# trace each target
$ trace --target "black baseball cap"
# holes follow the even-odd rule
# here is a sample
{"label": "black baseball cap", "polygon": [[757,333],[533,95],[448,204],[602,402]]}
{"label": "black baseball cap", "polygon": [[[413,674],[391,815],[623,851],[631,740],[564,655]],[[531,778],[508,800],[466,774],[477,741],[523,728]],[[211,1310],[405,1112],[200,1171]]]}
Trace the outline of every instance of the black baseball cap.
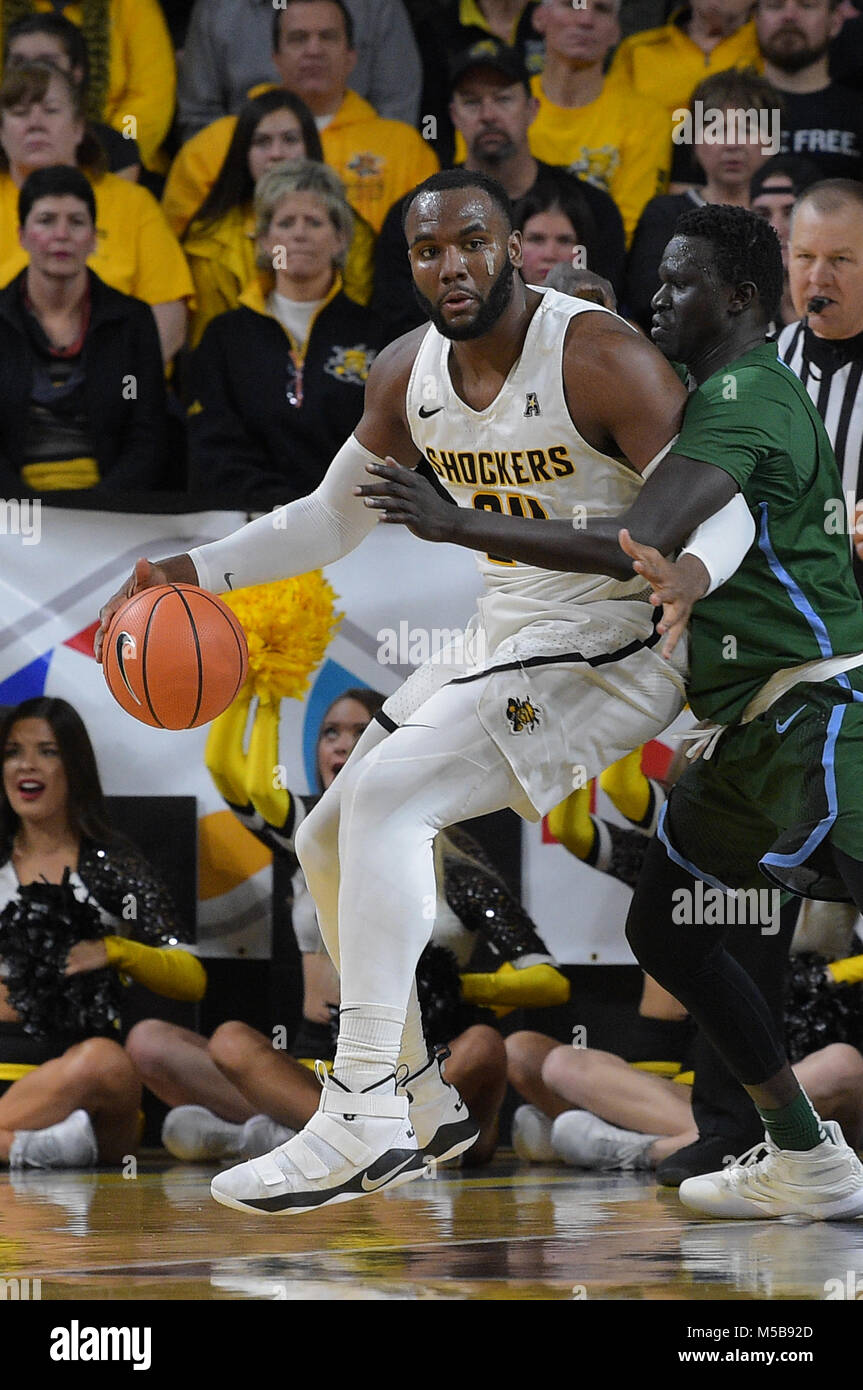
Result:
{"label": "black baseball cap", "polygon": [[750,182],[750,200],[757,198],[765,191],[765,185],[783,177],[790,185],[790,191],[796,198],[809,187],[823,178],[823,173],[814,162],[802,156],[786,155],[779,154],[767,160],[753,175]]}
{"label": "black baseball cap", "polygon": [[450,66],[450,86],[452,92],[464,74],[471,69],[484,67],[500,73],[509,78],[512,83],[520,82],[530,95],[530,76],[520,52],[495,38],[491,38],[479,41],[457,53]]}

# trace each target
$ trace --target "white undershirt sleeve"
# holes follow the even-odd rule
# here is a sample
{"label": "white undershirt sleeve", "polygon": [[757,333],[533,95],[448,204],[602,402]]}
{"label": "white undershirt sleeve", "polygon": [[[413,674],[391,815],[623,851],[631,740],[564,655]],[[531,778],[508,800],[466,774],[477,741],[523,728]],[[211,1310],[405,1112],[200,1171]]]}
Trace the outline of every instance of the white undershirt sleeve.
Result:
{"label": "white undershirt sleeve", "polygon": [[352,434],[336,455],[318,488],[312,493],[260,517],[222,539],[189,551],[201,588],[217,593],[288,577],[324,567],[352,551],[378,523],[380,512],[365,506],[363,499],[352,494],[355,487],[371,480],[364,466],[370,461],[385,462],[365,448]]}
{"label": "white undershirt sleeve", "polygon": [[685,543],[681,554],[693,554],[705,565],[711,581],[706,593],[710,594],[734,574],[754,541],[756,533],[755,523],[741,492],[738,491],[728,503],[698,526]]}

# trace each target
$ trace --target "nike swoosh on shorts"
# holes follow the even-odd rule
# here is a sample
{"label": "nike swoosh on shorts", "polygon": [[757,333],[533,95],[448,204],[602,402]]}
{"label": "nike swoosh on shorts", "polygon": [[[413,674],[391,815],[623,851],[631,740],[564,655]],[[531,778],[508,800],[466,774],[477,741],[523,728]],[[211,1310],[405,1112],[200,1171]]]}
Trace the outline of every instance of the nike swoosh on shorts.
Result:
{"label": "nike swoosh on shorts", "polygon": [[785,732],[792,722],[806,707],[800,705],[785,721],[781,722],[777,720],[775,724],[776,732],[781,735]]}

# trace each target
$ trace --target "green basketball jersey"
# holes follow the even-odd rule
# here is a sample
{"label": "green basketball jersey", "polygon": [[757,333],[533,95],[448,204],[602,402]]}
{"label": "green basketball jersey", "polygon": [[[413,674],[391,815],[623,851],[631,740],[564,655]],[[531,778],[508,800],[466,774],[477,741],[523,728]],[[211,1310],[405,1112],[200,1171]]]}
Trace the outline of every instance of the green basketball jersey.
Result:
{"label": "green basketball jersey", "polygon": [[775,343],[758,346],[707,379],[690,398],[674,452],[720,467],[736,480],[756,522],[756,539],[733,578],[694,607],[690,627],[690,705],[697,716],[729,723],[737,720],[756,691],[778,670],[826,657],[863,651],[863,605],[854,579],[840,475],[824,425],[800,380],[778,359]]}

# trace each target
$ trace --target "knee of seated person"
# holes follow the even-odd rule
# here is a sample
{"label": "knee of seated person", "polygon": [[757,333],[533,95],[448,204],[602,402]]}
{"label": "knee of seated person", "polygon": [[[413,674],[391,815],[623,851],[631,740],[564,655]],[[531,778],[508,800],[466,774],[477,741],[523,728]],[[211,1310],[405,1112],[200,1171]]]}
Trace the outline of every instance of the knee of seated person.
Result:
{"label": "knee of seated person", "polygon": [[809,1057],[810,1062],[817,1062],[825,1080],[829,1080],[832,1085],[848,1088],[860,1088],[863,1083],[863,1057],[857,1049],[849,1044],[836,1042],[828,1045]]}
{"label": "knee of seated person", "polygon": [[221,1070],[234,1074],[241,1072],[247,1066],[251,1054],[258,1051],[262,1044],[267,1046],[267,1040],[248,1025],[238,1020],[230,1020],[218,1026],[209,1041],[208,1050],[211,1058]]}
{"label": "knee of seated person", "polygon": [[540,1071],[542,1083],[550,1090],[559,1094],[564,1085],[571,1091],[576,1078],[581,1083],[587,1082],[593,1069],[593,1059],[589,1049],[575,1047],[563,1044],[547,1054]]}
{"label": "knee of seated person", "polygon": [[[458,1061],[460,1071],[468,1071],[473,1075],[481,1075],[491,1079],[505,1073],[507,1064],[507,1055],[503,1040],[495,1028],[484,1024],[477,1024],[466,1029],[454,1042],[458,1044],[458,1058],[453,1054],[453,1062]],[[446,1075],[446,1064],[444,1070]]]}
{"label": "knee of seated person", "polygon": [[524,1082],[537,1081],[540,1069],[536,1059],[537,1046],[550,1041],[545,1035],[529,1030],[520,1030],[507,1037],[504,1041],[509,1078],[512,1084],[517,1087]]}
{"label": "knee of seated person", "polygon": [[160,1074],[163,1070],[176,1033],[175,1025],[156,1019],[146,1019],[134,1025],[126,1040],[126,1050],[136,1069],[144,1076]]}
{"label": "knee of seated person", "polygon": [[101,1089],[110,1090],[120,1088],[125,1089],[132,1083],[137,1084],[138,1079],[130,1057],[121,1045],[110,1039],[98,1037],[85,1040],[75,1050],[75,1055],[71,1060],[74,1066],[98,1082]]}

